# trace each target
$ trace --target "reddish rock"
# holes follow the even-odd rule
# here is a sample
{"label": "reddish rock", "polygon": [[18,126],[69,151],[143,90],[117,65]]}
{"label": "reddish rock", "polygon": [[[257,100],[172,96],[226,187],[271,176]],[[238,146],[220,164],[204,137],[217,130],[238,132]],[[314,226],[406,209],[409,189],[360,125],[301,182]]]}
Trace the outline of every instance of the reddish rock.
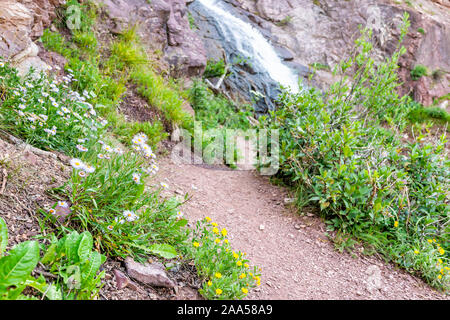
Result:
{"label": "reddish rock", "polygon": [[176,285],[168,276],[164,267],[161,263],[148,263],[142,264],[135,262],[132,258],[128,257],[125,261],[127,272],[129,276],[138,281],[145,284],[153,286],[158,287],[174,288]]}

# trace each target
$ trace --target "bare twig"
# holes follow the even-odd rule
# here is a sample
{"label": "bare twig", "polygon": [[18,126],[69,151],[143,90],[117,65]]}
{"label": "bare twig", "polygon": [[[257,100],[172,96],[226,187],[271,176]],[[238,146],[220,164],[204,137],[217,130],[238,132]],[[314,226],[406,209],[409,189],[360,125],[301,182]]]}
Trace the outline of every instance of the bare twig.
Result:
{"label": "bare twig", "polygon": [[6,185],[7,179],[7,172],[6,168],[3,168],[3,178],[2,185],[0,190],[0,194],[3,195]]}

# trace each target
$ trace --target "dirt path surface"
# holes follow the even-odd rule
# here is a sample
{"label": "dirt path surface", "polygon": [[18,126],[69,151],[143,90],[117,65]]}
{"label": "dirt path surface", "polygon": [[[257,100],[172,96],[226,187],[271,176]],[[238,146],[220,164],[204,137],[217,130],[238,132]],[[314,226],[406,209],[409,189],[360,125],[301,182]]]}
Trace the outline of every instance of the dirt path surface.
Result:
{"label": "dirt path surface", "polygon": [[181,208],[190,222],[209,216],[222,227],[229,231],[230,242],[234,248],[247,253],[250,262],[262,268],[262,285],[249,295],[248,299],[445,299],[450,298],[433,290],[422,281],[391,265],[374,256],[354,255],[338,252],[324,234],[325,226],[318,216],[301,216],[285,205],[284,199],[289,196],[282,188],[272,185],[266,177],[259,176],[255,171],[233,171],[226,168],[219,170],[197,165],[191,165],[175,163],[169,157],[160,161],[160,170],[156,180],[169,184],[169,190],[165,192],[182,197],[186,193],[193,197]]}

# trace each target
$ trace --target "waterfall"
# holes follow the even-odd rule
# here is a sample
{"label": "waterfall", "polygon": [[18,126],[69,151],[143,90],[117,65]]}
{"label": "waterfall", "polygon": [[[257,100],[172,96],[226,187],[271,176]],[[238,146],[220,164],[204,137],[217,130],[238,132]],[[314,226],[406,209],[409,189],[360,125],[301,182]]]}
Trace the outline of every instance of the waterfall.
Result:
{"label": "waterfall", "polygon": [[283,63],[273,47],[264,37],[259,31],[250,24],[234,16],[222,8],[219,0],[197,0],[202,6],[212,13],[211,15],[216,21],[222,32],[226,37],[226,41],[232,41],[242,57],[248,57],[252,65],[256,65],[263,70],[276,82],[296,93],[299,91],[298,76],[295,72]]}

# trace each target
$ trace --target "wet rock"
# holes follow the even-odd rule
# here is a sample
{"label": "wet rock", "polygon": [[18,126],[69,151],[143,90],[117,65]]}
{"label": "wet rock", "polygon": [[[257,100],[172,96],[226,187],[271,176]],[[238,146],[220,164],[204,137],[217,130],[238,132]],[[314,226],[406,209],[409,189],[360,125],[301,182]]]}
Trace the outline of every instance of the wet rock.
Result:
{"label": "wet rock", "polygon": [[280,46],[275,46],[275,49],[278,55],[285,61],[292,61],[294,58],[294,54],[288,49],[284,47]]}
{"label": "wet rock", "polygon": [[167,274],[164,266],[160,263],[148,263],[142,264],[135,262],[132,258],[128,257],[125,261],[127,272],[129,276],[138,281],[145,284],[158,287],[174,288],[176,284],[169,278]]}
{"label": "wet rock", "polygon": [[[311,85],[324,89],[337,80],[331,73],[332,67],[352,51],[354,41],[359,35],[358,25],[365,25],[373,29],[375,44],[375,61],[381,61],[392,54],[396,47],[399,36],[398,26],[405,11],[410,15],[411,26],[403,44],[408,52],[399,59],[399,79],[402,84],[399,91],[400,95],[411,94],[419,102],[425,105],[432,104],[433,100],[447,94],[450,80],[450,18],[448,1],[432,1],[422,2],[420,6],[411,7],[401,2],[378,0],[335,1],[331,0],[312,1],[308,0],[282,0],[278,1],[266,0],[242,0],[238,1],[224,0],[234,5],[233,9],[237,15],[246,16],[265,36],[269,37],[274,46],[288,49],[293,55],[290,67],[296,69],[300,76],[305,78],[309,73],[308,66],[319,63],[330,66],[330,70],[318,70]],[[437,79],[431,76],[423,77],[418,81],[412,81],[410,71],[417,64],[425,65],[431,72],[441,71],[441,76]],[[208,43],[212,43],[209,36],[215,37],[213,32],[204,36]],[[278,23],[289,18],[289,24]],[[416,32],[420,28],[424,30],[423,34]],[[266,33],[269,29],[271,34]]]}

